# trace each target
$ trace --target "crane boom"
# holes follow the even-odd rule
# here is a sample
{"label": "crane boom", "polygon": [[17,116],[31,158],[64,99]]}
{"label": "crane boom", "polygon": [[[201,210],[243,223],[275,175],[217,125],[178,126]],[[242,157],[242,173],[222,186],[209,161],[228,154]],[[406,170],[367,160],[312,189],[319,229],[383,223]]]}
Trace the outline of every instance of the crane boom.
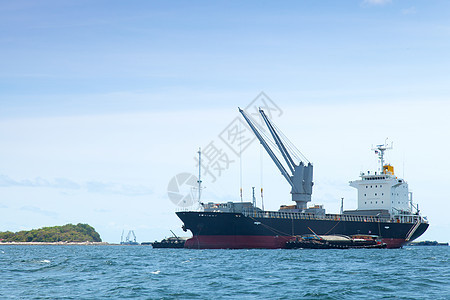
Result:
{"label": "crane boom", "polygon": [[291,179],[289,174],[268,145],[267,143],[256,128],[253,123],[247,115],[244,110],[238,108],[240,112],[256,136],[276,165],[279,169],[281,173],[292,187],[294,189],[294,185]]}
{"label": "crane boom", "polygon": [[313,181],[313,167],[311,163],[306,164],[301,160],[298,165],[294,163],[291,155],[288,151],[272,123],[261,108],[258,109],[275,142],[292,174],[289,173],[269,146],[266,141],[246,113],[246,112],[239,108],[239,111],[242,115],[262,145],[282,174],[291,186],[292,200],[296,202],[297,209],[304,210],[307,206],[307,202],[311,201]]}
{"label": "crane boom", "polygon": [[279,136],[275,130],[273,126],[267,117],[262,109],[259,109],[259,111],[274,139],[276,144],[277,145],[287,164],[293,175],[294,171],[295,164],[290,155],[286,149]]}

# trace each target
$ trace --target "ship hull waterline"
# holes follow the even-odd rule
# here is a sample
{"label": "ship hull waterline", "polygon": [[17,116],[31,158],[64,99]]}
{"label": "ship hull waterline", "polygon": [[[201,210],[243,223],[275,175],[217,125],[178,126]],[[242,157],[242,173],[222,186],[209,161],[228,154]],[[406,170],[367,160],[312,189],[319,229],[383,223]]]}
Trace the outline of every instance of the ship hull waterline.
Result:
{"label": "ship hull waterline", "polygon": [[255,248],[270,249],[285,248],[286,242],[296,236],[314,233],[319,235],[334,234],[350,235],[361,234],[379,235],[388,248],[398,248],[422,235],[428,228],[428,223],[421,223],[407,241],[407,237],[414,225],[413,223],[380,222],[365,221],[367,222],[333,220],[274,218],[247,217],[239,213],[211,212],[191,212],[177,212],[178,217],[184,222],[184,229],[192,231],[193,237],[186,241],[185,248],[198,249],[250,249]]}

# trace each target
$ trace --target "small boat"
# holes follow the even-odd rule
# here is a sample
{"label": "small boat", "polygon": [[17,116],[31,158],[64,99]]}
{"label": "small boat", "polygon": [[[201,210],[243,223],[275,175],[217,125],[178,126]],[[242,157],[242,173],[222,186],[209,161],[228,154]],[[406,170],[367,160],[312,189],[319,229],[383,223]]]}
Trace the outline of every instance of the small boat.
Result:
{"label": "small boat", "polygon": [[157,242],[159,241],[156,241],[150,244],[154,247],[152,248],[184,248],[185,241],[189,238],[180,238],[174,237],[170,237]]}
{"label": "small boat", "polygon": [[188,238],[186,237],[179,237],[172,232],[174,231],[171,231],[173,235],[173,237],[166,238],[160,241],[156,241],[152,243],[151,244],[153,248],[184,248],[185,243]]}
{"label": "small boat", "polygon": [[339,249],[362,248],[385,248],[387,247],[386,243],[382,243],[379,237],[374,235],[354,235],[350,236],[340,235],[315,235],[311,235],[297,236],[287,242],[285,248],[290,249],[296,249],[300,248],[309,249]]}

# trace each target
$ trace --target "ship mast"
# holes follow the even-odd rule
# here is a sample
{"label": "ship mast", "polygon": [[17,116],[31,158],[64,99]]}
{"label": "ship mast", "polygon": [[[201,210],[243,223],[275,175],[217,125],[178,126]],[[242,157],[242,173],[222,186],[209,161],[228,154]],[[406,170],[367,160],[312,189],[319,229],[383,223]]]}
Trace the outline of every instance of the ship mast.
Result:
{"label": "ship mast", "polygon": [[[312,177],[313,179],[313,166],[309,161],[306,166],[302,160],[297,165],[292,158],[296,154],[291,154],[287,149],[291,147],[285,145],[282,140],[282,134],[267,117],[262,109],[260,107],[259,111],[275,142],[276,146],[281,153],[286,165],[287,165],[288,169],[286,169],[272,150],[257,128],[255,123],[250,118],[245,111],[239,108],[240,112],[262,145],[291,187],[292,200],[295,201],[298,209],[307,209],[307,202],[311,201],[312,188],[313,184]],[[266,137],[269,141],[271,140]]]}
{"label": "ship mast", "polygon": [[200,147],[198,152],[199,158],[199,169],[198,182],[197,180],[198,186],[198,202],[200,205],[201,193],[201,186],[202,182],[201,177],[201,149]]}
{"label": "ship mast", "polygon": [[256,202],[255,191],[255,187],[252,187],[252,200],[253,208],[257,207],[256,206]]}
{"label": "ship mast", "polygon": [[377,146],[372,148],[373,152],[374,150],[376,155],[377,154],[380,161],[380,172],[383,172],[384,162],[384,152],[393,148],[393,144],[391,141],[391,145],[388,145],[387,140],[386,138],[385,144],[377,145]]}

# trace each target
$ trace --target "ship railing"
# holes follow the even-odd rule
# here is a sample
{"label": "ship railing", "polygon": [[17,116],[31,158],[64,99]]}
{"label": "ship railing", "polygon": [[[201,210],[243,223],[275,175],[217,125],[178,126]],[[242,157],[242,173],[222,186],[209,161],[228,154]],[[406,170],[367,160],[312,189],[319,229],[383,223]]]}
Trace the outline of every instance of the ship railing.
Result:
{"label": "ship railing", "polygon": [[335,214],[317,214],[294,212],[261,211],[243,211],[242,214],[248,217],[261,218],[291,219],[318,220],[340,221],[361,222],[372,222],[395,223],[415,223],[417,222],[422,223],[426,222],[421,216],[417,215],[397,215],[389,218],[378,216],[345,215]]}

